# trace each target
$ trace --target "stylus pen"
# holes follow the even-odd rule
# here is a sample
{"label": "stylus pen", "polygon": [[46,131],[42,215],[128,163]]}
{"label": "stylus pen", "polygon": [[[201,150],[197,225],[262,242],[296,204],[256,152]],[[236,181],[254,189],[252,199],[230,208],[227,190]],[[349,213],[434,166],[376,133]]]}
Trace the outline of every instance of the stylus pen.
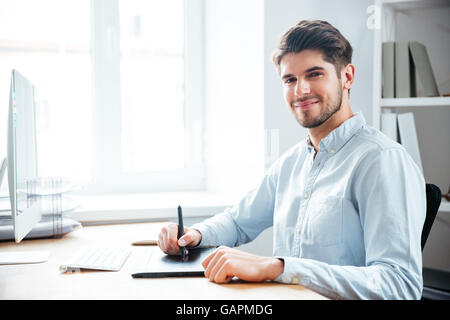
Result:
{"label": "stylus pen", "polygon": [[[176,239],[180,239],[184,234],[184,230],[182,213],[182,209],[180,205],[178,207],[178,238]],[[186,253],[186,250],[184,246],[180,248],[182,261],[184,261]]]}

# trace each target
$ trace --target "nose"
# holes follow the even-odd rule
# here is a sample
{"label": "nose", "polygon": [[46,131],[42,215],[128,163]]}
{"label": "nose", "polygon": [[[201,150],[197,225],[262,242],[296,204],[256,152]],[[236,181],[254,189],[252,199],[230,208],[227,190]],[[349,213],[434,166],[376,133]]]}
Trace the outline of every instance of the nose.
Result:
{"label": "nose", "polygon": [[302,80],[298,80],[295,89],[295,95],[298,97],[300,97],[306,94],[309,94],[310,92],[310,86],[308,81]]}

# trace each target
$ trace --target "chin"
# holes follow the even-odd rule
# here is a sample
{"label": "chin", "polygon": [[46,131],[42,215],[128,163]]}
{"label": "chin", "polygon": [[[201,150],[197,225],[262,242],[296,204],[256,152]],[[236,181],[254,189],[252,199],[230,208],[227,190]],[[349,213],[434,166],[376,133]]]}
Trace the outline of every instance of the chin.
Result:
{"label": "chin", "polygon": [[296,116],[296,119],[301,126],[308,129],[313,128],[315,128],[321,125],[325,122],[320,116],[313,117],[309,116]]}
{"label": "chin", "polygon": [[302,126],[306,128],[310,128],[315,123],[319,117],[312,114],[312,110],[308,110],[304,111],[293,109],[293,114],[298,123]]}

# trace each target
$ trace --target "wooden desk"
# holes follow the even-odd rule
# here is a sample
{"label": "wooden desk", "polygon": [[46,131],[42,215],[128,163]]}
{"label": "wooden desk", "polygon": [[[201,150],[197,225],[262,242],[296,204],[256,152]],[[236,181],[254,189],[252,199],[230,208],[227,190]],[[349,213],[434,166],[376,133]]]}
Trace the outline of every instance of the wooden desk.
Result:
{"label": "wooden desk", "polygon": [[[149,248],[142,246],[130,246],[133,241],[144,239],[155,238],[164,223],[159,222],[94,226],[88,226],[70,233],[59,239],[26,240],[18,244],[11,242],[0,242],[0,251],[47,250],[51,253],[47,262],[37,264],[5,265],[0,265],[0,300],[7,299],[164,299],[174,300],[189,299],[197,300],[226,299],[272,300],[283,299],[327,299],[310,290],[298,285],[290,285],[275,283],[248,283],[241,281],[234,281],[229,284],[215,284],[204,278],[199,277],[183,278],[143,279],[133,279],[131,275],[137,256]],[[104,246],[128,246],[131,250],[131,254],[119,272],[96,271],[84,271],[64,274],[59,272],[59,265],[65,261],[78,248],[85,245]]]}

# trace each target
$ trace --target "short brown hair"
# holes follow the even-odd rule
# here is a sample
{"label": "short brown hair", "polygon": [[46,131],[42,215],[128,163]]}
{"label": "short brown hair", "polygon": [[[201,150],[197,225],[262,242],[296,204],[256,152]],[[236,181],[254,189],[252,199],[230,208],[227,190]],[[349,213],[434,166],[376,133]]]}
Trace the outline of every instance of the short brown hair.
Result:
{"label": "short brown hair", "polygon": [[319,20],[303,20],[285,32],[281,38],[277,50],[273,53],[272,60],[276,67],[279,74],[280,71],[280,63],[282,58],[289,53],[298,53],[306,49],[316,49],[321,51],[324,56],[324,60],[334,65],[339,79],[340,79],[340,70],[345,66],[351,62],[353,50],[349,42],[339,31],[328,22]]}

